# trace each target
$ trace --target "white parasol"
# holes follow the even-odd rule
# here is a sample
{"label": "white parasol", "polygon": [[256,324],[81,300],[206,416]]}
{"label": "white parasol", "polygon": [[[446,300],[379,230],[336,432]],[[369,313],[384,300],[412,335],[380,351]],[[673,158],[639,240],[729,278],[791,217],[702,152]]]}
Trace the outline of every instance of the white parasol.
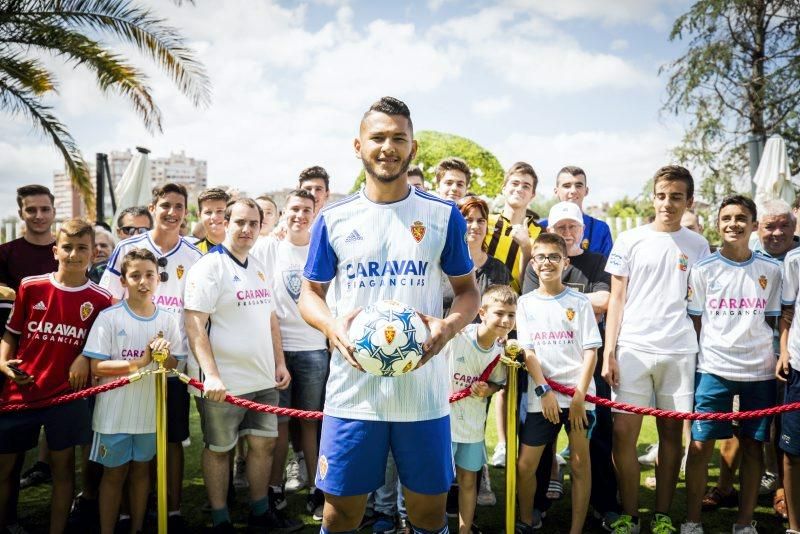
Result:
{"label": "white parasol", "polygon": [[116,222],[121,211],[127,208],[137,206],[147,206],[151,201],[151,189],[150,168],[148,155],[150,151],[137,146],[137,151],[131,160],[115,190],[115,198],[118,205],[112,221],[112,230],[116,232]]}
{"label": "white parasol", "polygon": [[767,141],[757,170],[753,179],[755,187],[755,202],[759,205],[769,200],[782,199],[792,206],[796,193],[792,181],[786,146],[784,139],[778,135],[773,135]]}

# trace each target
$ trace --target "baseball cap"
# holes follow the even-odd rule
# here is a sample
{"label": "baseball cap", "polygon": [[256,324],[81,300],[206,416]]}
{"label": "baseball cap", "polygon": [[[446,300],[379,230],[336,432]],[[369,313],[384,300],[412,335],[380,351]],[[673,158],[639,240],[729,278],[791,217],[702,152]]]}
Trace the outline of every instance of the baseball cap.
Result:
{"label": "baseball cap", "polygon": [[579,206],[572,202],[565,201],[555,204],[550,210],[548,220],[548,227],[552,228],[554,226],[559,222],[563,220],[573,220],[582,224],[583,224],[582,212]]}

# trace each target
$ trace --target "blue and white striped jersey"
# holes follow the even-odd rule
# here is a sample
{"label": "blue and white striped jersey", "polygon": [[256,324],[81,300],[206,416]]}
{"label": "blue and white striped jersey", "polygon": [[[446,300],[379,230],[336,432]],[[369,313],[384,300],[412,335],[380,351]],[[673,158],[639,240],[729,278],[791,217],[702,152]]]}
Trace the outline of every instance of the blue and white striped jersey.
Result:
{"label": "blue and white striped jersey", "polygon": [[[466,222],[453,203],[409,187],[409,194],[402,200],[387,204],[374,203],[366,197],[363,190],[325,208],[313,224],[309,255],[304,272],[305,279],[320,283],[330,282],[337,315],[345,315],[355,308],[369,305],[382,300],[393,299],[408,305],[425,314],[442,317],[442,283],[444,276],[458,277],[470,274],[474,267],[465,242]],[[420,421],[443,417],[449,413],[448,400],[449,385],[448,362],[440,356],[434,357],[423,367],[400,377],[388,378],[374,376],[352,368],[339,353],[334,352],[326,392],[325,413],[336,417],[365,420],[396,421]]]}

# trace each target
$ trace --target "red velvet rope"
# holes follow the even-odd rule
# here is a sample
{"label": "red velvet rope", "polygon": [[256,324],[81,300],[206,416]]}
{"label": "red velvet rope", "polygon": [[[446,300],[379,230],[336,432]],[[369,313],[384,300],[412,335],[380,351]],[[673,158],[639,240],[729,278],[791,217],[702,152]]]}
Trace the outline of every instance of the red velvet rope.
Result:
{"label": "red velvet rope", "polygon": [[46,399],[31,402],[11,403],[0,406],[0,413],[14,412],[32,409],[38,409],[63,404],[82,399],[118,388],[126,385],[130,383],[129,377],[122,377],[109,383],[84,389],[79,391]]}

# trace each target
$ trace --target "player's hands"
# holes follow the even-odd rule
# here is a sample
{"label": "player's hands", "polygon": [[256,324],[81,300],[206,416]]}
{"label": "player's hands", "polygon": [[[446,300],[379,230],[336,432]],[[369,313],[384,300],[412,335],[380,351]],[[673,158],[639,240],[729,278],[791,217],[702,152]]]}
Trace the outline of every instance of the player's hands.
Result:
{"label": "player's hands", "polygon": [[619,368],[614,349],[605,350],[601,375],[606,382],[613,388],[619,387]]}
{"label": "player's hands", "polygon": [[510,235],[515,242],[524,250],[528,250],[531,249],[531,242],[529,233],[526,225],[522,224],[516,224],[512,226]]}
{"label": "player's hands", "polygon": [[430,331],[430,336],[423,344],[424,353],[416,368],[418,369],[434,356],[440,352],[446,344],[454,335],[448,322],[442,319],[427,315],[418,312],[418,314]]}
{"label": "player's hands", "polygon": [[555,393],[551,390],[545,393],[540,399],[541,403],[543,416],[550,422],[557,425],[560,421],[560,409],[557,402]]}
{"label": "player's hands", "polygon": [[776,378],[782,381],[786,382],[790,372],[791,368],[789,360],[789,353],[781,353],[776,365],[776,369],[775,374]]}
{"label": "player's hands", "polygon": [[282,390],[287,389],[291,381],[291,377],[289,372],[285,365],[281,364],[282,365],[276,365],[275,373],[276,387],[278,390]]}
{"label": "player's hands", "polygon": [[280,220],[273,229],[269,236],[276,240],[280,241],[284,240],[288,231],[287,224],[285,220]]}
{"label": "player's hands", "polygon": [[225,386],[219,377],[206,376],[206,377],[203,383],[204,387],[204,394],[206,399],[217,402],[224,402],[227,392],[227,391]]}
{"label": "player's hands", "polygon": [[344,359],[352,366],[360,371],[365,371],[354,357],[353,352],[355,348],[351,342],[348,335],[348,330],[353,320],[363,308],[358,307],[347,314],[341,317],[334,318],[326,330],[326,334],[333,348],[338,350]]}
{"label": "player's hands", "polygon": [[20,377],[15,374],[8,368],[7,363],[18,367],[23,361],[19,359],[12,359],[4,363],[0,363],[0,371],[11,380],[15,382],[16,384],[21,386],[28,385],[34,382],[34,376]]}
{"label": "player's hands", "polygon": [[482,381],[473,382],[470,388],[472,395],[485,398],[491,395],[491,388],[486,382]]}
{"label": "player's hands", "polygon": [[156,335],[150,342],[147,347],[145,353],[144,357],[145,361],[144,365],[149,364],[152,360],[152,356],[153,352],[157,352],[161,351],[166,352],[169,356],[170,343],[162,336]]}
{"label": "player's hands", "polygon": [[76,391],[83,389],[87,384],[90,374],[90,362],[85,356],[79,355],[73,362],[70,367],[68,373],[68,380],[72,389]]}
{"label": "player's hands", "polygon": [[585,408],[585,394],[576,390],[570,404],[569,413],[569,419],[571,430],[587,430],[589,425],[588,419]]}

